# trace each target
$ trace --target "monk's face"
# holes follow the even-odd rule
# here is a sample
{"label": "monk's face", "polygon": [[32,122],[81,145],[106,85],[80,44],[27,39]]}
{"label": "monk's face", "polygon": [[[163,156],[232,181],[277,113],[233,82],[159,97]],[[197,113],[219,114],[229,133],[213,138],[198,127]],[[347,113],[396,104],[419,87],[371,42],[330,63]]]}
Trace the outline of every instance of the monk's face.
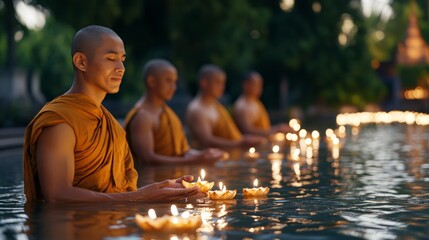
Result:
{"label": "monk's face", "polygon": [[249,80],[247,80],[244,84],[244,90],[245,94],[250,96],[258,98],[262,95],[263,87],[263,81],[262,77],[258,74],[252,74],[252,75]]}
{"label": "monk's face", "polygon": [[213,73],[213,74],[207,81],[207,86],[206,91],[212,96],[216,98],[220,98],[223,95],[225,87],[226,80],[226,76],[224,73],[218,72],[217,73]]}
{"label": "monk's face", "polygon": [[119,90],[125,70],[124,64],[125,58],[125,49],[122,41],[119,37],[106,34],[101,37],[99,45],[92,52],[87,54],[87,67],[85,73],[85,78],[88,82],[90,86],[92,86],[99,91],[107,93],[117,93]]}
{"label": "monk's face", "polygon": [[178,78],[177,71],[174,67],[165,67],[161,69],[160,69],[153,75],[149,76],[148,82],[149,82],[150,91],[152,91],[156,93],[160,98],[166,101],[171,99],[173,97],[177,87],[177,82]]}

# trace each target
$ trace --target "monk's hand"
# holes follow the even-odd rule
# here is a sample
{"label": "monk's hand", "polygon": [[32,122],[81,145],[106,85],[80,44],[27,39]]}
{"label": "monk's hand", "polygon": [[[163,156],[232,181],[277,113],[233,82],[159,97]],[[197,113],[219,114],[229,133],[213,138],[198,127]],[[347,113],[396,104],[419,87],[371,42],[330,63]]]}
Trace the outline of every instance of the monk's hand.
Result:
{"label": "monk's hand", "polygon": [[201,151],[199,157],[199,161],[200,159],[201,163],[213,163],[219,160],[223,159],[226,153],[225,151],[215,148],[210,148]]}
{"label": "monk's hand", "polygon": [[198,187],[186,188],[181,187],[181,188],[177,187],[177,180],[167,180],[151,184],[150,184],[140,188],[132,194],[136,194],[135,200],[138,201],[150,203],[163,203],[182,202],[186,202],[187,198],[194,199],[200,196],[202,197],[206,195],[204,193],[203,195]]}
{"label": "monk's hand", "polygon": [[284,133],[287,132],[291,132],[294,130],[287,124],[283,123],[275,125],[271,129],[271,133],[276,133],[280,132]]}
{"label": "monk's hand", "polygon": [[261,137],[262,136],[252,135],[244,135],[241,142],[241,146],[246,148],[250,147],[254,147],[261,144],[265,141],[265,138]]}
{"label": "monk's hand", "polygon": [[190,182],[195,178],[191,175],[185,175],[181,177],[176,179],[175,180],[176,183],[180,183],[182,186],[183,188],[182,181],[182,180],[188,182]]}

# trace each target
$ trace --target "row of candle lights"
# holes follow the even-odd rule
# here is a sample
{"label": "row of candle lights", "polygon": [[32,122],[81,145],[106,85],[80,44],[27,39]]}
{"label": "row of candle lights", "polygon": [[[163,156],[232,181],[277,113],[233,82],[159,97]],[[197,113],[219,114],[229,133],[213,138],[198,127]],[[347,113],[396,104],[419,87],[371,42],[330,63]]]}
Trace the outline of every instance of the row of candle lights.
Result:
{"label": "row of candle lights", "polygon": [[[146,217],[139,214],[136,214],[135,218],[137,225],[146,231],[193,231],[200,227],[202,223],[201,216],[192,215],[187,211],[183,212],[180,216],[176,206],[172,204],[171,209],[171,215],[165,215],[161,217],[157,217],[154,209],[150,209]],[[203,168],[201,169],[200,176],[196,182],[187,182],[182,179],[182,183],[185,188],[190,188],[195,186],[199,187],[202,192],[206,193],[209,198],[213,200],[231,200],[236,196],[237,190],[227,190],[225,185],[221,182],[219,182],[219,190],[210,191],[215,183],[204,180],[206,174]],[[243,197],[250,198],[266,197],[270,189],[267,187],[258,187],[258,178],[253,181],[254,188],[242,188]]]}
{"label": "row of candle lights", "polygon": [[[320,133],[314,129],[311,133],[302,128],[298,120],[292,119],[289,123],[290,127],[296,132],[286,133],[275,133],[270,139],[273,144],[271,152],[266,155],[269,160],[281,160],[285,157],[281,150],[287,140],[290,144],[290,151],[286,157],[291,160],[298,160],[302,157],[311,158],[316,155],[319,147]],[[157,217],[154,210],[150,209],[146,217],[136,214],[136,222],[144,231],[190,231],[195,230],[201,226],[202,222],[200,216],[191,215],[187,210],[179,216],[176,206],[172,204],[171,209],[171,215],[165,215],[161,217]],[[233,200],[236,196],[238,190],[230,190],[220,181],[218,190],[211,190],[215,183],[205,180],[206,172],[202,169],[196,182],[190,182],[182,181],[182,185],[187,188],[198,186],[202,192],[206,193],[209,199],[214,200]],[[268,187],[260,187],[257,178],[253,182],[253,188],[243,188],[242,193],[244,198],[253,198],[266,197],[270,190]],[[328,129],[326,132],[326,140],[329,146],[339,146],[339,137],[345,137],[345,129],[340,128],[336,130]],[[251,147],[247,153],[245,153],[245,158],[250,159],[257,159],[262,156],[257,152],[255,147]]]}
{"label": "row of candle lights", "polygon": [[[366,112],[338,114],[336,120],[339,127],[336,130],[328,128],[325,132],[327,147],[331,150],[333,159],[339,159],[339,150],[343,143],[342,140],[346,135],[346,125],[351,126],[351,132],[353,136],[359,134],[359,125],[372,123],[381,124],[386,124],[395,122],[408,124],[429,125],[429,114],[410,112],[393,111],[389,112]],[[286,134],[282,133],[276,133],[270,139],[273,144],[271,152],[266,155],[269,160],[280,161],[285,158],[281,149],[288,141],[290,144],[290,150],[287,155],[287,159],[297,161],[302,158],[310,159],[316,156],[319,147],[320,137],[320,133],[314,129],[311,133],[302,128],[298,120],[293,119],[288,123],[294,131]],[[165,215],[161,217],[157,217],[154,210],[150,209],[147,217],[137,214],[136,219],[137,224],[146,231],[188,231],[195,230],[200,227],[202,223],[201,216],[191,215],[189,211],[185,211],[179,216],[176,206],[172,204],[171,209],[172,216]],[[230,200],[235,198],[237,190],[228,190],[222,182],[219,182],[219,190],[211,190],[215,183],[204,180],[205,176],[205,171],[201,169],[201,175],[196,182],[189,182],[183,181],[182,184],[187,188],[197,186],[212,200]],[[269,187],[258,187],[258,180],[254,179],[254,188],[242,188],[243,197],[263,197],[268,195]],[[255,147],[251,147],[245,155],[246,159],[257,159],[262,156],[257,152]]]}
{"label": "row of candle lights", "polygon": [[345,125],[358,126],[362,124],[368,124],[372,123],[379,124],[400,123],[404,123],[410,125],[415,124],[424,126],[429,125],[429,114],[409,111],[392,111],[388,112],[364,112],[350,113],[338,114],[336,118],[337,125]]}

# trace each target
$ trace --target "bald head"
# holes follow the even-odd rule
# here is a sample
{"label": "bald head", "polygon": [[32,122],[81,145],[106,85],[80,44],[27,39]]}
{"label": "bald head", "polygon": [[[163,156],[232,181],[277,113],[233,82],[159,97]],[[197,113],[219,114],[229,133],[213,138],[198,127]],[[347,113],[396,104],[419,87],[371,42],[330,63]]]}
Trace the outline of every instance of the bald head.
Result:
{"label": "bald head", "polygon": [[198,75],[198,79],[200,80],[207,79],[211,79],[214,75],[219,74],[225,75],[225,73],[221,68],[216,65],[212,64],[206,64],[201,67]]}
{"label": "bald head", "polygon": [[155,77],[162,73],[164,70],[168,69],[172,69],[176,70],[175,66],[170,62],[168,60],[162,59],[152,59],[145,64],[143,68],[143,78],[146,85],[147,85],[147,80],[149,76],[155,76]]}
{"label": "bald head", "polygon": [[108,36],[120,38],[114,31],[106,27],[95,25],[91,25],[86,27],[85,27],[78,31],[74,36],[72,42],[71,53],[72,57],[76,52],[80,52],[86,55],[90,55],[93,54],[93,50],[99,45],[101,41],[103,36]]}
{"label": "bald head", "polygon": [[255,79],[262,79],[262,77],[257,71],[251,70],[246,72],[245,72],[242,77],[242,82],[245,83],[251,81]]}

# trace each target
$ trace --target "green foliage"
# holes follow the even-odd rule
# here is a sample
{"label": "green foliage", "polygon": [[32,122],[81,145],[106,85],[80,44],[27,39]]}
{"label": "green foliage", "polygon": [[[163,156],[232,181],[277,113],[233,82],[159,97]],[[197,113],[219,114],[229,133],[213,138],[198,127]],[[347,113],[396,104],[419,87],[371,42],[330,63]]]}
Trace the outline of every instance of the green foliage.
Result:
{"label": "green foliage", "polygon": [[41,88],[47,99],[51,99],[66,91],[71,85],[73,78],[73,71],[71,62],[70,45],[74,31],[71,27],[55,22],[52,18],[48,18],[47,24],[42,30],[36,31],[28,31],[23,39],[17,43],[17,60],[22,67],[39,72],[41,79]]}
{"label": "green foliage", "polygon": [[239,88],[239,81],[234,81],[239,74],[251,66],[254,62],[258,61],[257,55],[266,44],[266,27],[271,13],[267,9],[254,7],[247,0],[236,0],[232,1],[226,0],[213,0],[201,1],[197,0],[181,1],[170,0],[169,3],[169,25],[172,53],[171,58],[177,65],[181,73],[181,76],[189,82],[196,82],[196,74],[199,68],[204,64],[209,63],[213,63],[218,65],[225,69],[228,73],[229,84]]}
{"label": "green foliage", "polygon": [[[96,0],[92,1],[74,0],[57,1],[53,0],[33,0],[32,4],[40,4],[49,9],[52,16],[44,29],[38,32],[27,32],[18,46],[17,54],[19,62],[31,69],[35,69],[41,71],[43,84],[42,89],[49,99],[61,93],[69,86],[72,79],[72,68],[69,54],[70,44],[73,32],[77,29],[90,24],[99,24],[113,28],[124,40],[127,52],[126,71],[120,93],[111,97],[123,100],[132,100],[141,95],[144,89],[141,73],[142,65],[151,58],[165,58],[170,60],[178,67],[180,79],[179,84],[183,86],[193,86],[194,94],[197,83],[196,74],[201,65],[208,63],[218,64],[225,69],[228,75],[227,91],[234,97],[240,92],[240,84],[237,78],[244,70],[253,69],[260,70],[265,79],[265,94],[263,100],[271,106],[277,106],[279,84],[282,79],[287,79],[289,86],[289,102],[295,105],[308,106],[316,103],[336,107],[346,104],[351,104],[362,107],[369,103],[380,101],[383,96],[383,88],[370,65],[371,59],[368,48],[368,36],[372,34],[372,23],[376,23],[378,19],[365,19],[356,7],[357,0],[332,1],[328,0],[295,1],[295,7],[289,12],[285,12],[280,9],[278,0],[265,1],[249,0],[132,0],[128,1],[112,0]],[[339,44],[338,39],[344,14],[350,17],[356,26],[357,30],[345,46]],[[399,38],[392,38],[388,44],[373,42],[369,45],[373,52],[378,51],[382,59]],[[314,11],[313,6],[316,2],[322,7],[320,12]],[[386,51],[378,45],[386,46]]]}
{"label": "green foliage", "polygon": [[398,73],[402,81],[402,88],[405,89],[413,89],[418,86],[422,86],[427,87],[428,85],[427,79],[429,79],[429,66],[425,66],[419,65],[421,66],[402,66],[398,67]]}
{"label": "green foliage", "polygon": [[[280,10],[277,6],[273,6],[274,15],[271,21],[269,41],[270,47],[263,56],[263,61],[258,62],[260,67],[273,85],[278,85],[278,79],[285,78],[289,81],[292,104],[307,106],[317,102],[323,104],[336,107],[345,104],[351,104],[362,107],[369,103],[378,101],[382,96],[383,88],[381,84],[376,78],[374,70],[370,66],[371,59],[365,42],[366,30],[364,19],[358,10],[350,7],[351,1],[320,1],[321,12],[314,12],[311,5],[316,1],[296,1],[293,11],[287,13]],[[350,16],[357,28],[357,32],[346,46],[341,46],[338,42],[342,19],[345,15]]]}

